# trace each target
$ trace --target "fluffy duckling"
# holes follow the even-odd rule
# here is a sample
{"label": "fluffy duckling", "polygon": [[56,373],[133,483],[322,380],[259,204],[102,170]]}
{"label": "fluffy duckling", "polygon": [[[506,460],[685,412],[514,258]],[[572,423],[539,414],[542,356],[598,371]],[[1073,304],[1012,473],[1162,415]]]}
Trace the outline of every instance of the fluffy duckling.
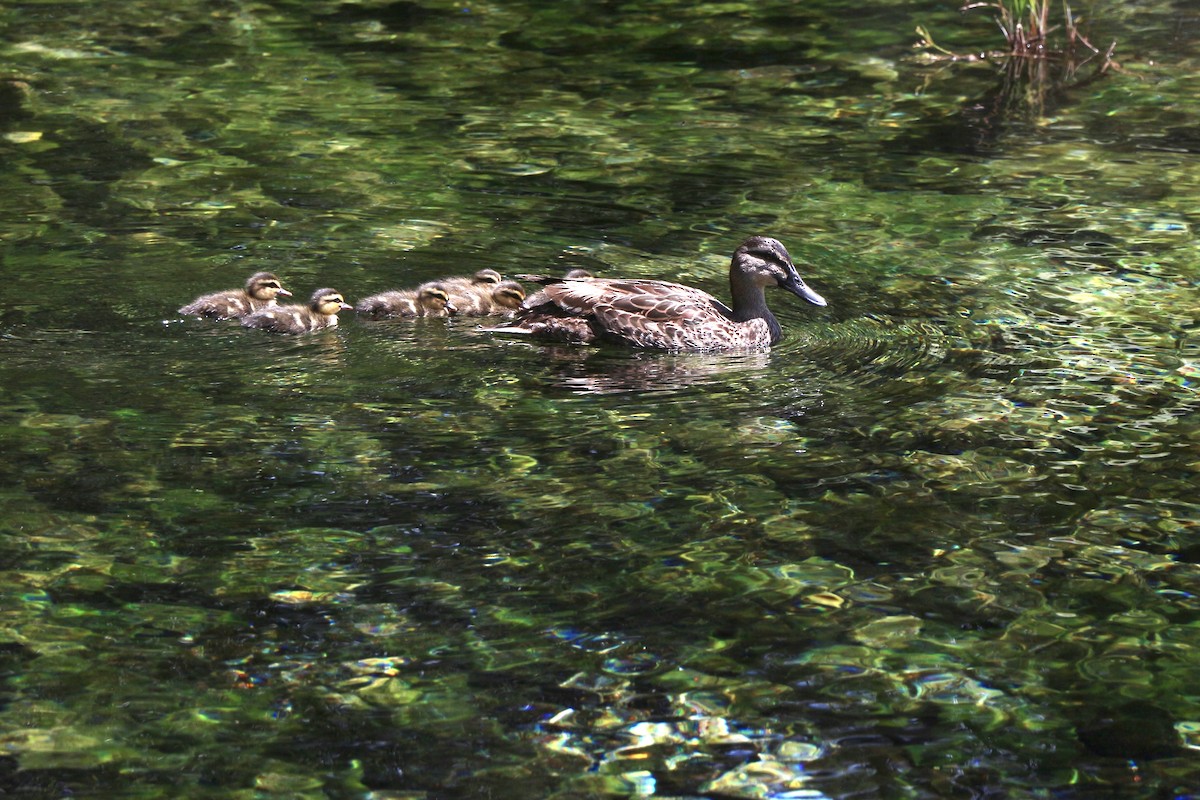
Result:
{"label": "fluffy duckling", "polygon": [[606,341],[633,347],[686,351],[713,351],[768,348],[783,336],[778,322],[766,305],[764,289],[777,286],[816,306],[826,306],[826,301],[804,283],[784,246],[776,239],[756,235],[745,240],[732,256],[729,272],[732,308],[702,290],[676,283],[641,279],[586,278],[553,280],[541,291],[527,299],[511,325],[488,329],[493,332],[520,334],[537,338],[580,343]]}
{"label": "fluffy duckling", "polygon": [[425,284],[415,290],[396,290],[384,292],[364,299],[357,304],[356,309],[357,313],[371,319],[384,319],[392,317],[445,317],[457,313],[457,308],[446,288],[439,284]]}
{"label": "fluffy duckling", "polygon": [[338,326],[338,312],[351,309],[339,292],[330,288],[322,288],[313,293],[307,306],[296,304],[262,308],[243,318],[241,322],[241,326],[286,334],[300,334]]}
{"label": "fluffy duckling", "polygon": [[179,309],[179,313],[222,319],[233,318],[241,318],[260,309],[275,306],[277,296],[289,297],[293,294],[284,288],[278,278],[270,272],[258,272],[249,277],[243,289],[237,289],[218,292],[201,296]]}
{"label": "fluffy duckling", "polygon": [[466,316],[482,316],[491,313],[493,291],[503,280],[500,273],[490,267],[478,271],[471,276],[455,276],[438,279],[425,285],[437,285],[446,289],[450,294],[451,303],[455,306],[459,315]]}
{"label": "fluffy duckling", "polygon": [[523,287],[515,281],[501,281],[495,284],[461,285],[447,288],[450,293],[450,300],[459,316],[482,316],[515,311],[526,296]]}

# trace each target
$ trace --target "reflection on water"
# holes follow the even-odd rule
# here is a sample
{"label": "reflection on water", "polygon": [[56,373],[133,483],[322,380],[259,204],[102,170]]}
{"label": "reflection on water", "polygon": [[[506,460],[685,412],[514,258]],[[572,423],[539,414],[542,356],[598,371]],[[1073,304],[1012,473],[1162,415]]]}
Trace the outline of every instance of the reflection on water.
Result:
{"label": "reflection on water", "polygon": [[[1190,217],[1198,192],[1192,54],[1164,52],[1183,23],[1159,7],[1113,9],[1124,52],[1153,51],[1168,69],[1126,58],[1126,74],[1064,92],[1040,113],[989,125],[983,145],[951,148],[936,133],[971,117],[962,98],[986,96],[991,74],[937,75],[901,59],[913,37],[907,11],[826,4],[600,6],[320,3],[297,6],[56,6],[52,16],[18,4],[0,11],[11,44],[0,93],[0,568],[5,704],[0,709],[0,791],[33,796],[542,797],[1181,796],[1196,786],[1197,526],[1195,258]],[[729,251],[753,232],[778,236],[831,303],[819,312],[777,302],[786,339],[768,353],[680,354],[537,345],[479,335],[476,320],[358,321],[310,336],[280,337],[176,316],[180,303],[264,268],[300,295],[334,284],[349,298],[491,266],[507,275],[567,270],[675,280],[724,296]],[[950,7],[926,21],[940,31],[955,25]]]}
{"label": "reflection on water", "polygon": [[720,390],[727,384],[761,375],[771,359],[768,353],[681,354],[650,352],[627,352],[603,348],[536,345],[540,357],[547,365],[551,373],[547,380],[550,385],[585,394],[606,394],[628,392],[677,392],[691,390],[702,392],[709,388]]}

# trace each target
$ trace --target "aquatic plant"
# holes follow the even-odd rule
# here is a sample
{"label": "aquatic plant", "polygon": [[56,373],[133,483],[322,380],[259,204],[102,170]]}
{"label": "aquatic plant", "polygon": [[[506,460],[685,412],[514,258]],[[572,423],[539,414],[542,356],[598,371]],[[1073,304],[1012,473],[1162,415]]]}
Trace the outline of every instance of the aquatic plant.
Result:
{"label": "aquatic plant", "polygon": [[[995,22],[1005,37],[1007,48],[964,54],[954,52],[935,43],[927,28],[919,25],[916,30],[922,38],[913,46],[922,51],[917,59],[926,63],[962,62],[990,62],[998,65],[999,79],[997,86],[983,97],[973,98],[964,108],[964,118],[986,138],[993,138],[1007,119],[1034,119],[1044,117],[1050,110],[1068,101],[1068,91],[1085,85],[1121,67],[1112,57],[1116,47],[1115,39],[1103,53],[1082,32],[1069,4],[1063,0],[1061,26],[1052,22],[1050,0],[990,0],[986,2],[968,2],[959,9],[964,13],[978,9],[993,9]],[[1094,71],[1080,77],[1080,70],[1095,63]],[[1064,37],[1050,38],[1061,29]]]}
{"label": "aquatic plant", "polygon": [[[1050,30],[1049,19],[1049,2],[1045,0],[1008,0],[1008,2],[982,3],[971,3],[963,7],[963,11],[979,8],[994,8],[998,14],[997,23],[1003,32],[1013,55],[1039,54],[1045,51]],[[1064,9],[1069,21],[1071,17],[1069,6],[1064,4]],[[1075,28],[1068,22],[1069,29],[1074,34]]]}
{"label": "aquatic plant", "polygon": [[[1079,66],[1101,55],[1098,74],[1119,66],[1112,58],[1116,45],[1115,39],[1102,54],[1081,31],[1069,4],[1063,1],[1063,21],[1061,25],[1052,24],[1049,0],[994,0],[989,2],[968,2],[959,9],[963,13],[979,9],[992,9],[995,14],[994,18],[1007,43],[1007,50],[967,54],[954,53],[936,44],[927,28],[919,25],[916,30],[921,39],[914,47],[927,51],[924,56],[931,61],[956,60],[979,60],[1012,57],[1059,60],[1068,64],[1072,73]],[[1061,27],[1066,43],[1052,42],[1050,36]],[[1080,46],[1091,52],[1080,59]]]}

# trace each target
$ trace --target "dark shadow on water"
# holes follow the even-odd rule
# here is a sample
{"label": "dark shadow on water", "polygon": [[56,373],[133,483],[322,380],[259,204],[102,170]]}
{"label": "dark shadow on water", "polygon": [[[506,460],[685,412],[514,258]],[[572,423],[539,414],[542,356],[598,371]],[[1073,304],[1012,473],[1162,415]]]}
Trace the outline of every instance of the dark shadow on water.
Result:
{"label": "dark shadow on water", "polygon": [[[927,120],[922,124],[910,126],[907,133],[895,141],[897,149],[913,154],[936,153],[982,156],[992,155],[1010,132],[1021,131],[1032,133],[1039,120],[1051,115],[1074,101],[1078,91],[1107,74],[1098,70],[1093,72],[1069,60],[1020,58],[1011,57],[985,67],[993,70],[995,78],[988,88],[960,105],[956,113]],[[954,70],[964,65],[941,65],[940,70]],[[936,80],[949,80],[949,75],[940,74]]]}

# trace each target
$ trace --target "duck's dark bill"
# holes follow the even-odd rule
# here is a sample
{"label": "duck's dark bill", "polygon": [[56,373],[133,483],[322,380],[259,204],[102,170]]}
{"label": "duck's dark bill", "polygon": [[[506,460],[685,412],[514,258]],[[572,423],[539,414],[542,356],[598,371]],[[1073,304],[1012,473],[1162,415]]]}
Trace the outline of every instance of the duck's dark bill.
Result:
{"label": "duck's dark bill", "polygon": [[827,301],[820,295],[814,291],[801,280],[798,279],[781,285],[784,288],[801,298],[814,305],[823,307],[827,305]]}

